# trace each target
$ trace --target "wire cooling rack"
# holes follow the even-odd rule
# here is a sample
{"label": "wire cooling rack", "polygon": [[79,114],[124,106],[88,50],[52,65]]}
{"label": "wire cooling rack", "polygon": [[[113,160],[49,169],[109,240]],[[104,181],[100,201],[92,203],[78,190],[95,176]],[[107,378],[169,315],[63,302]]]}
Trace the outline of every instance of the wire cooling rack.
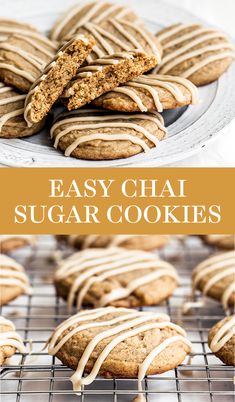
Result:
{"label": "wire cooling rack", "polygon": [[[55,266],[52,256],[56,246],[52,236],[41,236],[36,249],[19,250],[12,256],[25,265],[33,287],[33,294],[29,296],[22,296],[8,305],[3,307],[1,314],[14,322],[26,345],[33,341],[33,352],[32,356],[17,354],[1,369],[1,402],[47,402],[81,402],[111,402],[125,402],[132,401],[137,395],[137,380],[123,379],[114,379],[106,380],[99,378],[89,386],[85,387],[80,396],[74,393],[69,379],[73,372],[55,358],[47,355],[46,351],[42,351],[44,345],[54,328],[63,320],[67,318],[65,303],[56,297],[52,283],[52,277]],[[171,317],[172,321],[181,324],[186,330],[189,338],[193,344],[192,362],[190,366],[187,360],[176,369],[160,375],[147,377],[143,383],[144,395],[148,402],[156,401],[161,402],[210,402],[234,402],[233,382],[234,368],[223,365],[210,351],[207,342],[208,330],[218,321],[224,317],[224,312],[219,304],[209,300],[206,306],[200,309],[195,309],[186,316],[181,315],[181,307],[186,298],[190,293],[190,278],[193,267],[199,262],[215,251],[215,250],[204,245],[198,237],[188,237],[184,241],[176,240],[161,252],[161,256],[175,265],[181,277],[181,285],[167,303],[153,308],[157,312],[168,313]]]}

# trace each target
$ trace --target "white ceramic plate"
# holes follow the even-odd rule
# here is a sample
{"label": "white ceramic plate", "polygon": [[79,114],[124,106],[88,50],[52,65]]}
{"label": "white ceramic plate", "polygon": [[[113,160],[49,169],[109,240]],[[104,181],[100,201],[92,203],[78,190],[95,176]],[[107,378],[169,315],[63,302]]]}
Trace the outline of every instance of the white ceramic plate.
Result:
{"label": "white ceramic plate", "polygon": [[[112,161],[86,161],[67,158],[59,151],[55,150],[49,136],[49,127],[38,134],[29,138],[9,140],[0,138],[0,163],[7,166],[28,167],[112,167],[122,166],[126,167],[141,166],[160,166],[179,161],[207,146],[216,136],[222,133],[235,116],[235,62],[219,81],[199,89],[201,103],[198,105],[166,112],[164,114],[165,121],[169,131],[168,138],[161,142],[158,148],[153,149],[147,153],[142,153],[131,158]],[[35,9],[35,2],[31,0],[16,0],[6,4],[5,0],[0,0],[1,15],[12,18],[15,14],[21,20],[32,23],[43,31],[47,31],[53,22],[64,9],[74,3],[74,0],[67,1],[65,5],[63,0],[40,0],[40,10]],[[143,2],[132,0],[128,3],[144,18],[149,28],[154,32],[169,24],[181,21],[189,23],[202,21],[188,12],[161,1],[146,0]],[[122,4],[122,0],[117,1]]]}

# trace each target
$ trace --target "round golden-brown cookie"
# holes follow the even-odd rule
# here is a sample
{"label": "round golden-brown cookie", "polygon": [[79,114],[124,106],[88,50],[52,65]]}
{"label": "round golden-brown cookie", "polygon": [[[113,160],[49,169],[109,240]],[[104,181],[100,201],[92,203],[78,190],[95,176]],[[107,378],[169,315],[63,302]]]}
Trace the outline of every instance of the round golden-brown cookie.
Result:
{"label": "round golden-brown cookie", "polygon": [[14,260],[6,255],[0,254],[0,306],[7,304],[22,294],[26,294],[30,293],[31,289],[29,283],[28,277],[25,273],[24,268]]}
{"label": "round golden-brown cookie", "polygon": [[95,1],[83,2],[76,5],[66,11],[55,23],[49,35],[50,39],[54,41],[62,41],[68,38],[77,33],[78,30],[85,24],[91,22],[98,24],[100,24],[108,19],[112,18],[121,19],[132,22],[140,23],[138,16],[130,9],[126,6],[121,5],[117,4],[113,4],[107,1],[99,1]]}
{"label": "round golden-brown cookie", "polygon": [[156,37],[143,26],[138,25],[134,23],[123,20],[110,19],[100,24],[88,23],[83,25],[78,31],[80,33],[86,35],[90,34],[96,39],[96,45],[93,49],[93,52],[87,57],[87,63],[89,64],[96,59],[99,58],[117,53],[129,51],[141,51],[156,57],[156,65],[161,62],[162,49]]}
{"label": "round golden-brown cookie", "polygon": [[167,109],[172,109],[198,103],[199,98],[197,88],[188,80],[180,77],[166,76],[154,74],[148,74],[139,77],[120,86],[94,100],[93,103],[96,106],[111,110],[123,112],[144,112],[156,110],[156,111],[161,112]]}
{"label": "round golden-brown cookie", "polygon": [[200,290],[204,296],[208,296],[222,303],[225,310],[227,310],[234,305],[235,299],[235,285],[234,281],[235,269],[235,251],[223,253],[211,257],[207,259],[201,263],[194,269],[192,279],[193,291]]}
{"label": "round golden-brown cookie", "polygon": [[0,41],[4,41],[8,38],[14,34],[25,36],[30,38],[31,36],[36,37],[41,36],[41,35],[37,29],[32,26],[28,24],[22,23],[18,21],[9,19],[2,19],[1,17],[0,22]]}
{"label": "round golden-brown cookie", "polygon": [[137,250],[150,251],[155,249],[159,249],[167,245],[170,239],[170,236],[164,235],[66,235],[62,236],[58,236],[58,238],[66,242],[72,246],[80,250],[90,248],[99,248],[120,247],[132,250]]}
{"label": "round golden-brown cookie", "polygon": [[235,315],[233,315],[223,319],[213,326],[209,332],[208,337],[208,343],[210,348],[215,355],[224,363],[231,366],[235,366],[235,352],[234,354],[235,346]]}
{"label": "round golden-brown cookie", "polygon": [[218,79],[228,68],[232,62],[235,56],[234,47],[225,34],[213,28],[205,27],[197,24],[187,25],[180,23],[168,27],[157,33],[157,37],[163,48],[163,58],[160,66],[154,70],[159,74],[166,74],[184,77],[188,79],[198,86],[208,84]]}
{"label": "round golden-brown cookie", "polygon": [[63,102],[67,107],[70,110],[78,109],[92,101],[103,94],[117,87],[121,84],[133,79],[147,71],[157,64],[157,60],[155,56],[142,52],[134,51],[132,52],[125,52],[115,53],[109,56],[104,56],[91,62],[88,66],[80,68],[76,76],[70,82],[63,93]]}
{"label": "round golden-brown cookie", "polygon": [[9,138],[13,138],[24,137],[32,135],[40,131],[44,126],[46,120],[42,120],[39,124],[34,124],[29,128],[24,118],[24,106],[26,95],[18,92],[12,88],[3,83],[0,83],[0,137]]}
{"label": "round golden-brown cookie", "polygon": [[14,87],[26,93],[27,93],[32,85],[41,73],[46,64],[54,57],[56,50],[56,46],[48,39],[41,34],[37,34],[37,38],[18,35],[11,35],[6,41],[0,42],[0,79],[4,81],[5,83]]}
{"label": "round golden-brown cookie", "polygon": [[235,236],[233,235],[205,235],[204,237],[203,235],[203,240],[208,244],[212,246],[215,246],[222,249],[234,250],[235,248]]}
{"label": "round golden-brown cookie", "polygon": [[45,68],[40,76],[30,89],[25,101],[25,107],[24,116],[29,126],[35,123],[42,121],[44,117],[48,114],[54,104],[61,95],[64,89],[69,82],[76,74],[78,69],[83,63],[92,49],[95,43],[94,39],[90,36],[86,36],[78,34],[61,48],[56,55]]}
{"label": "round golden-brown cookie", "polygon": [[0,235],[0,252],[3,253],[8,253],[22,247],[33,245],[37,242],[35,236],[31,235]]}
{"label": "round golden-brown cookie", "polygon": [[84,305],[91,305],[95,307],[104,307],[108,305],[123,307],[132,307],[154,305],[160,304],[171,296],[178,283],[178,277],[176,271],[172,265],[166,262],[161,260],[154,254],[138,250],[128,250],[117,247],[112,247],[107,249],[88,249],[78,252],[62,262],[59,267],[55,275],[55,283],[57,294],[68,301],[68,305],[70,312],[74,303],[79,310]]}
{"label": "round golden-brown cookie", "polygon": [[191,349],[191,343],[187,340],[185,331],[180,327],[170,322],[168,316],[161,314],[142,312],[126,309],[118,309],[110,307],[103,309],[81,312],[61,324],[55,331],[48,343],[49,354],[54,355],[61,360],[63,364],[76,370],[71,379],[74,391],[79,391],[82,385],[92,384],[97,375],[109,378],[134,378],[139,377],[139,391],[142,391],[141,382],[145,375],[152,375],[159,374],[172,369],[182,363]]}
{"label": "round golden-brown cookie", "polygon": [[9,320],[5,319],[4,317],[0,316],[0,331],[1,335],[0,344],[0,367],[4,364],[6,360],[15,354],[17,350],[21,353],[25,353],[26,351],[24,344],[21,337],[16,332],[14,324]]}
{"label": "round golden-brown cookie", "polygon": [[54,141],[54,146],[64,151],[66,156],[71,156],[82,159],[95,160],[109,160],[129,157],[158,146],[159,141],[163,139],[166,135],[163,118],[156,112],[144,114],[118,114],[92,109],[81,109],[79,110],[59,115],[52,127],[51,132],[51,136]]}

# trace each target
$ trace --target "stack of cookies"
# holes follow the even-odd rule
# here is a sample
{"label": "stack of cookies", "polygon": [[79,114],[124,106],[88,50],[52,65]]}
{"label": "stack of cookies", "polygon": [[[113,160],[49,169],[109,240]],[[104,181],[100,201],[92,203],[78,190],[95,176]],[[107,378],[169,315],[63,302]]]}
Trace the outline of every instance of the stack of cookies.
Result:
{"label": "stack of cookies", "polygon": [[58,104],[63,105],[68,111],[57,113],[51,129],[51,136],[55,147],[63,151],[65,155],[88,160],[106,160],[130,157],[158,146],[159,142],[166,137],[167,132],[161,113],[165,110],[196,104],[199,100],[197,86],[205,85],[219,78],[228,68],[234,57],[234,48],[225,35],[217,30],[196,25],[177,24],[163,30],[155,35],[148,30],[142,20],[131,10],[127,7],[103,1],[92,1],[88,3],[80,3],[67,11],[55,24],[47,39],[33,27],[12,21],[2,20],[0,32],[0,77],[2,81],[0,88],[0,136],[9,137],[21,137],[34,134],[42,129],[49,113]]}

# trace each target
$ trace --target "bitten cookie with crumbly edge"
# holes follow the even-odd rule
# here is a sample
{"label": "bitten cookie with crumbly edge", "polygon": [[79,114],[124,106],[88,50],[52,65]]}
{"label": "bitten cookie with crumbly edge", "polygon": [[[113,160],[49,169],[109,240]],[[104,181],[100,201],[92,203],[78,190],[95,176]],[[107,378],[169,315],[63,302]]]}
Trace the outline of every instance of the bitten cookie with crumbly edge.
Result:
{"label": "bitten cookie with crumbly edge", "polygon": [[15,326],[11,321],[4,318],[4,317],[0,316],[0,331],[1,335],[0,346],[0,367],[4,364],[6,360],[15,354],[17,350],[21,353],[26,353],[26,351],[22,338],[16,333]]}
{"label": "bitten cookie with crumbly edge", "polygon": [[0,235],[0,252],[4,253],[8,253],[22,247],[28,246],[36,244],[36,237],[32,235]]}
{"label": "bitten cookie with crumbly edge", "polygon": [[88,249],[78,252],[62,262],[55,274],[55,283],[57,295],[67,300],[69,312],[75,304],[78,310],[83,306],[104,307],[110,305],[118,307],[133,307],[155,305],[159,304],[166,300],[171,296],[179,281],[175,268],[170,264],[161,260],[154,254],[138,250],[128,250],[118,247],[113,247],[106,249]]}
{"label": "bitten cookie with crumbly edge", "polygon": [[189,80],[179,77],[148,74],[149,75],[144,75],[126,83],[94,100],[93,104],[102,108],[122,112],[144,112],[156,110],[161,113],[163,110],[176,108],[198,103],[198,90]]}
{"label": "bitten cookie with crumbly edge", "polygon": [[235,248],[235,236],[233,235],[204,235],[206,236],[202,236],[203,240],[208,244],[212,246],[215,246],[222,249],[234,250]]}
{"label": "bitten cookie with crumbly edge", "polygon": [[208,343],[211,350],[221,361],[227,365],[235,366],[235,352],[234,354],[235,346],[235,315],[232,315],[223,319],[213,326],[209,332],[208,337]]}
{"label": "bitten cookie with crumbly edge", "polygon": [[161,248],[167,245],[171,237],[167,235],[69,235],[59,236],[58,234],[57,238],[62,241],[66,242],[72,246],[76,248],[81,250],[89,248],[100,248],[121,247],[132,250],[140,250],[149,251]]}
{"label": "bitten cookie with crumbly edge", "polygon": [[69,110],[78,109],[105,93],[132,79],[137,77],[148,71],[157,64],[157,60],[155,56],[146,54],[146,53],[136,51],[132,52],[128,52],[116,53],[110,56],[105,56],[101,59],[97,59],[87,66],[79,69],[77,75],[68,85],[63,94],[63,101]]}
{"label": "bitten cookie with crumbly edge", "polygon": [[216,300],[221,302],[226,312],[229,308],[234,306],[235,298],[235,285],[234,281],[235,269],[235,251],[223,253],[211,257],[207,259],[201,263],[194,269],[192,278],[192,282],[193,294],[198,290],[202,292],[203,296],[208,296]]}
{"label": "bitten cookie with crumbly edge", "polygon": [[12,88],[3,83],[0,83],[0,137],[7,138],[17,138],[29,136],[39,132],[44,126],[46,120],[42,120],[39,124],[34,124],[29,128],[24,118],[24,106],[26,95],[18,92]]}
{"label": "bitten cookie with crumbly edge", "polygon": [[160,66],[157,67],[154,72],[161,74],[168,74],[187,78],[198,86],[208,84],[218,79],[228,68],[235,57],[234,47],[230,42],[227,36],[216,29],[202,26],[197,24],[187,25],[180,23],[168,27],[157,33],[157,37],[163,48],[163,58]]}
{"label": "bitten cookie with crumbly edge", "polygon": [[51,136],[54,141],[54,147],[59,148],[64,151],[66,156],[71,156],[82,159],[93,160],[109,160],[129,157],[158,146],[159,142],[166,136],[166,130],[162,116],[156,112],[145,114],[117,114],[105,111],[93,109],[79,109],[79,110],[59,115],[56,120],[51,129]]}
{"label": "bitten cookie with crumbly edge", "polygon": [[6,304],[13,300],[22,294],[27,294],[31,292],[31,288],[30,287],[28,278],[25,273],[24,268],[14,260],[6,255],[0,254],[0,304],[1,306]]}
{"label": "bitten cookie with crumbly edge", "polygon": [[76,34],[79,29],[85,24],[91,22],[98,24],[100,24],[104,21],[110,18],[123,19],[131,22],[140,23],[139,17],[132,11],[129,7],[118,4],[113,4],[107,1],[90,1],[88,2],[80,2],[76,5],[69,9],[57,20],[52,29],[49,35],[52,41],[62,41],[67,39]]}
{"label": "bitten cookie with crumbly edge", "polygon": [[78,69],[83,63],[88,55],[92,50],[95,43],[94,39],[90,36],[77,35],[62,47],[50,63],[46,66],[41,75],[33,85],[30,90],[25,101],[25,107],[24,116],[29,126],[34,123],[40,122],[48,113],[51,109],[53,105],[58,99],[69,82],[76,74]]}
{"label": "bitten cookie with crumbly edge", "polygon": [[81,312],[71,317],[56,328],[48,343],[48,350],[49,354],[57,357],[64,364],[76,371],[71,378],[74,391],[80,391],[83,385],[89,385],[95,380],[97,375],[109,378],[134,378],[138,377],[138,392],[143,392],[141,383],[145,376],[159,374],[172,369],[182,363],[192,348],[191,343],[187,340],[185,331],[181,327],[170,322],[170,318],[166,315],[153,312],[143,312],[127,309],[119,309],[108,307],[101,309]]}
{"label": "bitten cookie with crumbly edge", "polygon": [[54,57],[57,48],[55,44],[41,34],[37,33],[35,37],[35,35],[28,37],[21,35],[12,35],[5,41],[0,43],[0,79],[4,81],[5,83],[14,87],[26,93],[27,93],[32,85],[41,73],[46,64]]}

